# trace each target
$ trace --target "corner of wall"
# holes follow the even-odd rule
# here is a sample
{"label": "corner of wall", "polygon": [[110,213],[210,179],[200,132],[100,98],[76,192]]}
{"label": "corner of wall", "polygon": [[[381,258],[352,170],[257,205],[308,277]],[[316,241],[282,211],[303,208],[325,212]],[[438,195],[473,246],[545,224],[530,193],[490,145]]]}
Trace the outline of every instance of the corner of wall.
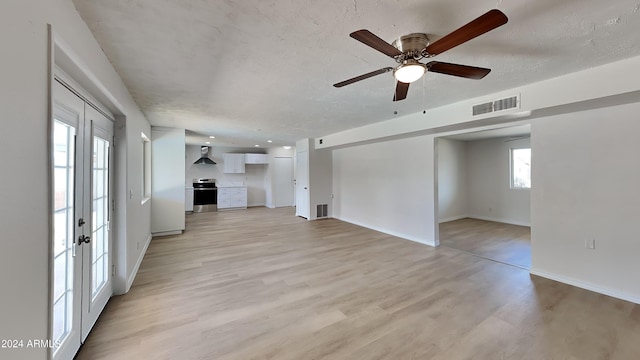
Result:
{"label": "corner of wall", "polygon": [[126,284],[125,293],[129,291],[134,281],[139,269],[143,259],[150,244],[152,238],[152,234],[149,234],[142,249],[139,254],[136,263],[131,271],[128,275]]}

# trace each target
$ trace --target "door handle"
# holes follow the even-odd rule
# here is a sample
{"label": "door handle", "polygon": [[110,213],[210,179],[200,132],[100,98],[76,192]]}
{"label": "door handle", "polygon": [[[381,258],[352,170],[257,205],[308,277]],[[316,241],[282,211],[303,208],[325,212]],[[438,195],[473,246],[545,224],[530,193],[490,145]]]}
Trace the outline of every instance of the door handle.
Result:
{"label": "door handle", "polygon": [[81,235],[78,239],[78,245],[82,245],[84,243],[90,243],[91,239],[89,236]]}

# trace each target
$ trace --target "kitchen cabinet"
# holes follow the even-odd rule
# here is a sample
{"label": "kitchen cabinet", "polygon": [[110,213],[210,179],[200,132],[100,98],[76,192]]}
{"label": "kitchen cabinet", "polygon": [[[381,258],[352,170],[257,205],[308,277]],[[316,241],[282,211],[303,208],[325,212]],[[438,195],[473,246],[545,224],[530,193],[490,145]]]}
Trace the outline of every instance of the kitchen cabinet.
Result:
{"label": "kitchen cabinet", "polygon": [[247,209],[247,190],[246,186],[234,186],[232,187],[218,187],[218,197],[217,202],[218,210],[235,209]]}
{"label": "kitchen cabinet", "polygon": [[223,165],[224,173],[245,173],[245,154],[229,153],[225,153],[223,156]]}
{"label": "kitchen cabinet", "polygon": [[246,155],[245,153],[245,164],[268,164],[268,155],[266,154],[251,153],[247,153]]}

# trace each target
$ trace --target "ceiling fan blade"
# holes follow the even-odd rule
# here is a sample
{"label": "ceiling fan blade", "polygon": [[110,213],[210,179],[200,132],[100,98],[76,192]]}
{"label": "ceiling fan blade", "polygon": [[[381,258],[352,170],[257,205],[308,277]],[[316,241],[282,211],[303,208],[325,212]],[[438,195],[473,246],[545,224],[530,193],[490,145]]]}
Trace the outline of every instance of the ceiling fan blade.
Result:
{"label": "ceiling fan blade", "polygon": [[344,81],[335,84],[332,86],[339,88],[368,78],[388,72],[393,70],[394,69],[390,67],[386,67],[381,69],[364,74]]}
{"label": "ceiling fan blade", "polygon": [[507,23],[508,19],[504,13],[497,9],[493,9],[484,14],[472,21],[449,34],[438,40],[426,47],[426,52],[431,55],[437,55],[487,32],[492,30]]}
{"label": "ceiling fan blade", "polygon": [[394,97],[393,101],[398,101],[403,100],[407,97],[408,89],[410,84],[397,81]]}
{"label": "ceiling fan blade", "polygon": [[362,29],[351,33],[349,36],[383,53],[388,56],[393,57],[397,56],[402,54],[402,52],[366,29]]}
{"label": "ceiling fan blade", "polygon": [[464,65],[441,62],[433,61],[426,64],[427,70],[433,72],[449,75],[472,79],[481,79],[490,73],[491,69],[485,68],[476,67]]}

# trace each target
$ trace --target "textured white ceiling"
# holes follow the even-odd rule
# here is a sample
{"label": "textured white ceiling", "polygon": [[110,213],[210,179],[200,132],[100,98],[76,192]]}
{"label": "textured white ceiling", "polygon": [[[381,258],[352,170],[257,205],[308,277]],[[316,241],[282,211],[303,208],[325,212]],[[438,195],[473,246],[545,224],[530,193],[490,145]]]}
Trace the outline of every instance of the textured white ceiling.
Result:
{"label": "textured white ceiling", "polygon": [[[302,138],[317,137],[364,125],[588,68],[640,54],[640,0],[475,0],[324,0],[72,0],[152,125],[185,128],[193,135],[189,137],[191,143],[202,143],[215,134],[214,145],[254,146],[289,145]],[[492,68],[492,72],[483,80],[469,80],[433,73],[411,85],[407,100],[392,103],[394,81],[391,72],[338,89],[331,84],[380,68],[396,65],[392,59],[350,38],[349,32],[365,28],[390,42],[399,36],[414,32],[426,32],[433,42],[492,8],[501,9],[510,19],[506,25],[437,56],[435,60]]]}

